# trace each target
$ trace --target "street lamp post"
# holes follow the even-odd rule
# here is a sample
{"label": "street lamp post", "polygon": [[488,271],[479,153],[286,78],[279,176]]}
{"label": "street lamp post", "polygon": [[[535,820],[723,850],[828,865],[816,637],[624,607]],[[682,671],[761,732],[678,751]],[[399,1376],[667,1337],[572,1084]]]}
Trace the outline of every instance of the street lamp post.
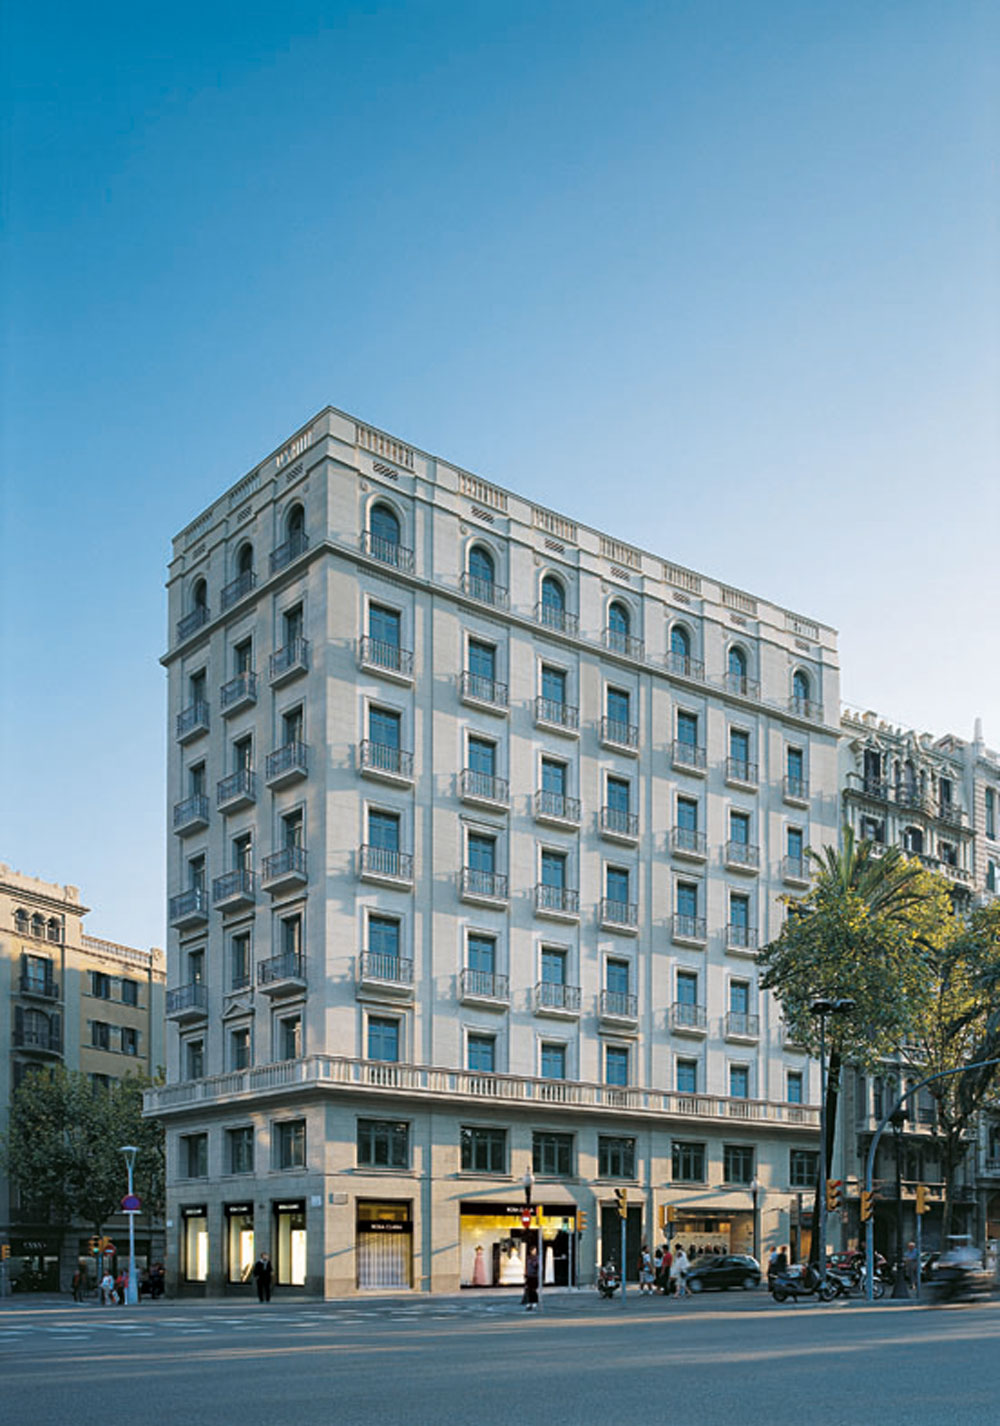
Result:
{"label": "street lamp post", "polygon": [[758,1207],[761,1184],[755,1176],[750,1186],[753,1209],[753,1257],[760,1263],[760,1225]]}
{"label": "street lamp post", "polygon": [[905,1114],[901,1103],[890,1117],[889,1122],[893,1130],[895,1157],[896,1203],[896,1260],[893,1287],[891,1297],[897,1299],[908,1299],[910,1295],[903,1268],[903,1211],[902,1188],[902,1132],[905,1121]]}
{"label": "street lamp post", "polygon": [[829,1014],[846,1014],[853,1010],[856,1002],[848,997],[827,998],[822,997],[814,1000],[810,1006],[810,1013],[818,1017],[820,1026],[820,1088],[821,1092],[820,1119],[820,1160],[818,1202],[818,1270],[825,1278],[826,1268],[826,1231],[827,1227],[826,1184],[828,1173],[827,1128],[827,1095],[825,1049],[825,1021]]}
{"label": "street lamp post", "polygon": [[[544,1273],[544,1247],[541,1217],[541,1210],[539,1205],[538,1214],[538,1307],[540,1312],[542,1305],[542,1293]],[[534,1176],[530,1162],[522,1179],[524,1188],[526,1205],[529,1210],[532,1206],[532,1193],[534,1182]]]}
{"label": "street lamp post", "polygon": [[[125,1301],[130,1305],[136,1305],[139,1300],[135,1256],[135,1233],[134,1229],[135,1211],[128,1211],[129,1227],[129,1275]],[[134,1169],[138,1148],[133,1145],[125,1145],[120,1150],[126,1158],[128,1181],[128,1196],[130,1200],[133,1196],[134,1176]]]}

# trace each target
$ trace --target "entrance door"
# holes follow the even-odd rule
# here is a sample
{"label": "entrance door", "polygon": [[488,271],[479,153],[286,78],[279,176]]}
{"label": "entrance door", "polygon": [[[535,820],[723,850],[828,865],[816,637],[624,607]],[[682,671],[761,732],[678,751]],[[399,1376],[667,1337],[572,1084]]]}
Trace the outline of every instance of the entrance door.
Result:
{"label": "entrance door", "polygon": [[[628,1217],[626,1223],[626,1250],[625,1277],[627,1282],[638,1281],[638,1261],[643,1241],[643,1208],[641,1204],[628,1205]],[[621,1271],[622,1265],[620,1261],[621,1221],[618,1211],[614,1206],[601,1205],[601,1227],[602,1261],[606,1263],[612,1257]]]}

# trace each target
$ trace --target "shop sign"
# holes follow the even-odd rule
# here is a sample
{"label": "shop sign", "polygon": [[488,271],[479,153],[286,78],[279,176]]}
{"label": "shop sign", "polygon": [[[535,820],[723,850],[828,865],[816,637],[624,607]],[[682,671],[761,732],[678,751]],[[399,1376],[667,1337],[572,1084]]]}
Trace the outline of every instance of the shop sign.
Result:
{"label": "shop sign", "polygon": [[408,1222],[402,1222],[382,1220],[366,1221],[359,1224],[359,1229],[365,1232],[384,1233],[412,1233],[412,1224]]}
{"label": "shop sign", "polygon": [[207,1216],[207,1205],[203,1204],[198,1205],[182,1206],[181,1213],[183,1217],[202,1217]]}
{"label": "shop sign", "polygon": [[246,1203],[242,1204],[227,1204],[223,1206],[223,1210],[226,1215],[235,1216],[253,1216],[253,1204]]}
{"label": "shop sign", "polygon": [[273,1205],[275,1213],[304,1213],[305,1209],[305,1201],[304,1199],[292,1201],[276,1201]]}

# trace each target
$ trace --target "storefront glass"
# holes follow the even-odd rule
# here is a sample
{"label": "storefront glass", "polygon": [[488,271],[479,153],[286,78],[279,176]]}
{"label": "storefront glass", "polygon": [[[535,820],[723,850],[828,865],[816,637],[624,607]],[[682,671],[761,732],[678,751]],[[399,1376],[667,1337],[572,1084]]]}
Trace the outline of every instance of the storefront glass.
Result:
{"label": "storefront glass", "polygon": [[252,1204],[225,1205],[224,1211],[227,1229],[227,1269],[228,1281],[232,1283],[247,1283],[250,1279],[255,1258],[254,1245],[254,1224]]}
{"label": "storefront glass", "polygon": [[[524,1204],[462,1203],[460,1210],[460,1282],[464,1287],[523,1287],[524,1267],[529,1246],[537,1245],[538,1231],[536,1218],[528,1231],[521,1227]],[[542,1204],[542,1233],[544,1244],[544,1286],[566,1286],[576,1283],[577,1271],[574,1259],[576,1239],[576,1214],[574,1208]]]}
{"label": "storefront glass", "polygon": [[358,1201],[356,1231],[358,1285],[360,1289],[412,1288],[412,1233],[411,1206],[409,1202],[386,1202]]}
{"label": "storefront glass", "polygon": [[305,1205],[303,1200],[287,1202],[274,1203],[275,1228],[275,1280],[280,1285],[303,1286],[306,1279],[307,1248]]}
{"label": "storefront glass", "polygon": [[209,1246],[207,1220],[207,1212],[204,1205],[182,1208],[183,1236],[183,1263],[185,1280],[191,1282],[206,1282],[208,1275],[208,1258]]}

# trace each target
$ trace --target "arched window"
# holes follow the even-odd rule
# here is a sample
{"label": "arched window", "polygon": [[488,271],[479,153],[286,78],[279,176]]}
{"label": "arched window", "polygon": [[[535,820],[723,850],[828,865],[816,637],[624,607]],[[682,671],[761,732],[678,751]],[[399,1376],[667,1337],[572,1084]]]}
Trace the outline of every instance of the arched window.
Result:
{"label": "arched window", "polygon": [[24,935],[28,935],[29,925],[29,920],[28,913],[22,908],[18,908],[15,912],[15,928],[18,933]]}
{"label": "arched window", "polygon": [[399,546],[400,541],[400,523],[394,511],[386,505],[380,503],[372,506],[370,526],[373,540],[383,545]]}
{"label": "arched window", "polygon": [[205,611],[207,614],[207,584],[204,578],[199,578],[194,583],[192,590],[192,607],[194,611]]}
{"label": "arched window", "polygon": [[36,913],[32,918],[32,934],[39,938],[43,938],[45,933],[45,918],[40,914]]}
{"label": "arched window", "polygon": [[811,685],[808,675],[801,670],[797,670],[793,677],[793,697],[796,704],[801,709],[808,704],[811,694]]}
{"label": "arched window", "polygon": [[254,568],[254,554],[252,545],[248,542],[241,546],[237,556],[237,575],[243,576],[252,573]]}
{"label": "arched window", "polygon": [[47,929],[48,933],[48,940],[58,942],[60,938],[60,933],[61,929],[59,920],[54,917],[50,917],[48,923]]}
{"label": "arched window", "polygon": [[36,1009],[24,1009],[22,1027],[23,1043],[27,1046],[45,1049],[50,1048],[50,1023],[48,1015],[44,1012]]}
{"label": "arched window", "polygon": [[747,662],[745,653],[738,645],[730,648],[728,659],[728,671],[732,679],[743,681],[747,678]]}
{"label": "arched window", "polygon": [[535,612],[539,622],[548,627],[571,633],[576,633],[576,618],[566,613],[566,594],[562,583],[555,575],[546,575],[541,582],[541,601]]}
{"label": "arched window", "polygon": [[495,567],[492,555],[482,545],[475,545],[469,550],[468,571],[471,579],[480,583],[492,585],[495,580]]}
{"label": "arched window", "polygon": [[691,642],[689,634],[683,625],[675,624],[672,629],[670,645],[671,653],[677,657],[686,661],[690,658],[691,650]]}
{"label": "arched window", "polygon": [[290,541],[299,541],[305,534],[305,514],[303,506],[296,502],[288,511],[286,517],[286,539]]}
{"label": "arched window", "polygon": [[565,611],[565,594],[562,584],[554,576],[548,575],[543,579],[541,588],[542,598],[542,604],[544,608],[561,613]]}

